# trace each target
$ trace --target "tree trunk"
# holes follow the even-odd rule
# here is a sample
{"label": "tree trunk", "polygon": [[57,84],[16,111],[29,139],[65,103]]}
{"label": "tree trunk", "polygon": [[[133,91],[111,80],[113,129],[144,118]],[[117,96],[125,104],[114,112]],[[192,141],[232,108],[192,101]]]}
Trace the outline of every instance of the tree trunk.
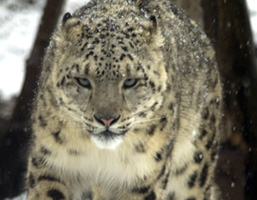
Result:
{"label": "tree trunk", "polygon": [[256,176],[257,174],[257,126],[257,76],[252,37],[245,0],[215,0],[211,1],[207,0],[196,1],[184,0],[173,0],[179,5],[183,7],[187,12],[189,16],[203,26],[207,34],[212,40],[216,53],[217,60],[221,75],[223,84],[224,102],[224,117],[222,141],[223,143],[218,168],[219,172],[218,174],[220,187],[223,193],[223,198],[236,200],[247,199],[256,199],[255,191],[257,182]]}
{"label": "tree trunk", "polygon": [[65,3],[65,0],[48,0],[46,4],[37,35],[31,54],[26,64],[26,74],[24,84],[21,93],[18,98],[11,119],[7,125],[8,126],[7,131],[1,142],[0,149],[0,158],[1,162],[0,171],[0,199],[9,196],[16,196],[24,187],[24,173],[26,170],[26,157],[30,135],[30,113],[32,109],[33,100],[36,93],[38,80],[41,68],[40,68],[45,49],[48,45],[50,37],[56,26],[60,14]]}
{"label": "tree trunk", "polygon": [[224,85],[225,113],[225,120],[226,124],[224,124],[225,130],[232,134],[232,139],[235,145],[238,142],[234,140],[241,136],[249,147],[243,148],[244,152],[247,156],[246,163],[246,176],[245,199],[256,199],[257,169],[257,100],[257,75],[252,36],[246,4],[244,0],[217,0],[211,1],[203,0],[202,4],[205,12],[204,15],[206,32],[213,41],[217,56],[217,60],[220,67],[220,71],[222,76],[222,81]]}

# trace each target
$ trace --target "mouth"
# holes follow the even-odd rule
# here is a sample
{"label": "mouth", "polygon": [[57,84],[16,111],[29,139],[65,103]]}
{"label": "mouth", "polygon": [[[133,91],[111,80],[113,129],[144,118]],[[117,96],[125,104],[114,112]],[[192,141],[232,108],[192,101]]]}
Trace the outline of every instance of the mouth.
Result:
{"label": "mouth", "polygon": [[115,133],[111,131],[107,130],[104,131],[99,133],[98,135],[101,137],[105,138],[106,139],[110,138],[110,139],[118,136],[122,136],[126,133],[125,132],[119,133]]}
{"label": "mouth", "polygon": [[119,133],[115,133],[107,129],[107,130],[100,132],[96,134],[91,134],[91,139],[95,144],[95,145],[101,149],[114,149],[123,141],[123,137],[126,131]]}
{"label": "mouth", "polygon": [[128,131],[117,132],[119,133],[115,132],[114,132],[108,129],[105,130],[100,132],[94,133],[91,132],[91,135],[95,137],[99,137],[99,139],[107,139],[105,140],[111,139],[115,139],[113,138],[121,136],[126,135],[124,134]]}

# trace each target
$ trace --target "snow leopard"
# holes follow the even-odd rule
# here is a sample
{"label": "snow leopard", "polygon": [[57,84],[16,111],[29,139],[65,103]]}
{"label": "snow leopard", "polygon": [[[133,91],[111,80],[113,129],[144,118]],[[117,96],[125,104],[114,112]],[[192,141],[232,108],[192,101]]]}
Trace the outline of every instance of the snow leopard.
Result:
{"label": "snow leopard", "polygon": [[33,133],[31,138],[27,174],[27,200],[215,200],[220,199],[218,186],[215,181],[215,168],[218,158],[222,104],[222,94],[221,83],[214,52],[211,42],[203,31],[179,8],[169,0],[92,0],[73,13],[66,13],[63,17],[61,24],[54,33],[44,57],[38,90],[31,119]]}

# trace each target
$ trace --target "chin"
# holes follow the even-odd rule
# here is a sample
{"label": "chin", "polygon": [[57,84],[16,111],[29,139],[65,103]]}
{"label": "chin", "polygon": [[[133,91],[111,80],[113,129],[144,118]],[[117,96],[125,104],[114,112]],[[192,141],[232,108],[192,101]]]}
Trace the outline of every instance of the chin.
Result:
{"label": "chin", "polygon": [[97,136],[99,135],[93,135],[91,136],[91,140],[99,149],[103,149],[114,150],[123,142],[123,137],[122,135],[112,136],[106,137],[101,135]]}

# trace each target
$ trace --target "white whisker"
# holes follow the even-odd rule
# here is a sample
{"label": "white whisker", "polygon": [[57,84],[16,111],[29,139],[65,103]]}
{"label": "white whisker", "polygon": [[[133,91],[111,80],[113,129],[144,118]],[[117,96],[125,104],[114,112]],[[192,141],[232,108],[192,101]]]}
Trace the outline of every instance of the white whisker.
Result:
{"label": "white whisker", "polygon": [[163,118],[164,117],[158,117],[160,118],[156,118],[145,120],[138,121],[140,120],[138,120],[134,122],[134,124],[143,123],[145,123],[159,120]]}

